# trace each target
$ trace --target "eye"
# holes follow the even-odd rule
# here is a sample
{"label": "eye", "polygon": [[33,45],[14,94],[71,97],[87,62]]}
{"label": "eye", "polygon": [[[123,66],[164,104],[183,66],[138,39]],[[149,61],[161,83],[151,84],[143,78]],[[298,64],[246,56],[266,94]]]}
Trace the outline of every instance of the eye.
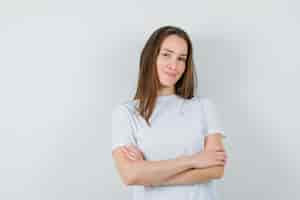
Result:
{"label": "eye", "polygon": [[179,60],[185,62],[187,60],[185,58],[181,57],[180,56]]}
{"label": "eye", "polygon": [[167,57],[171,54],[166,53],[162,53],[162,55],[165,57]]}

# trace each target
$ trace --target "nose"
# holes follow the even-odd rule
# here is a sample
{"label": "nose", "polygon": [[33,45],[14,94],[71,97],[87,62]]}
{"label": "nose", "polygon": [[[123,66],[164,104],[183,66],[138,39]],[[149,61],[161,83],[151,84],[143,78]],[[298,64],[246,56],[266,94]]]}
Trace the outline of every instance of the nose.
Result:
{"label": "nose", "polygon": [[177,67],[177,61],[175,60],[171,60],[169,64],[168,65],[169,68],[173,70],[175,70]]}

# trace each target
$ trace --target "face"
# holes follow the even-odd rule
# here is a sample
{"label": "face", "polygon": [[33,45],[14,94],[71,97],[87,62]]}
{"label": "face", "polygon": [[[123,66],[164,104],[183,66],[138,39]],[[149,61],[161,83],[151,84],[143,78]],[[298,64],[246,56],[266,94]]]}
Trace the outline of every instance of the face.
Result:
{"label": "face", "polygon": [[157,58],[157,62],[156,63],[159,80],[163,88],[171,88],[175,86],[176,82],[180,79],[184,72],[186,67],[186,62],[188,51],[188,49],[187,42],[183,39],[175,35],[170,35],[162,42],[159,54]]}

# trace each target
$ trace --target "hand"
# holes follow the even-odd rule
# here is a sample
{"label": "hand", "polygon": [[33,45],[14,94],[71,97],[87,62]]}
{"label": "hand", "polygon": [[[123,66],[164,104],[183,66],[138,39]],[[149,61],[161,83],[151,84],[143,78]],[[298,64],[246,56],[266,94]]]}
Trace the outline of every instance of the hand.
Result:
{"label": "hand", "polygon": [[190,157],[192,161],[191,161],[193,169],[194,168],[205,168],[215,166],[224,166],[227,160],[227,156],[224,150],[216,149],[218,150],[208,150],[199,152],[194,154]]}
{"label": "hand", "polygon": [[128,158],[135,161],[140,160],[144,160],[144,156],[140,149],[134,145],[130,144],[130,145],[123,146],[122,149],[122,150]]}

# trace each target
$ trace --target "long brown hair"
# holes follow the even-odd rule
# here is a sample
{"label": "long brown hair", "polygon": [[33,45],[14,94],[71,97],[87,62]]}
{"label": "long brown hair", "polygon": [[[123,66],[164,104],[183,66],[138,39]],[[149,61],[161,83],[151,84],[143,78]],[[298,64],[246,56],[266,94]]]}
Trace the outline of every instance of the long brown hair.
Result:
{"label": "long brown hair", "polygon": [[158,91],[161,85],[159,80],[156,66],[156,62],[162,43],[164,39],[171,35],[175,35],[185,40],[187,44],[188,48],[188,53],[186,61],[186,67],[184,72],[181,78],[176,82],[175,87],[175,94],[183,98],[188,99],[194,97],[195,87],[196,89],[197,80],[195,68],[193,58],[193,49],[191,41],[187,33],[182,29],[177,27],[171,26],[163,26],[153,32],[149,39],[147,41],[141,53],[140,57],[139,70],[139,74],[136,93],[135,94],[134,100],[139,100],[139,103],[137,109],[140,114],[146,121],[149,126],[150,126],[149,120],[154,109],[156,101]]}

